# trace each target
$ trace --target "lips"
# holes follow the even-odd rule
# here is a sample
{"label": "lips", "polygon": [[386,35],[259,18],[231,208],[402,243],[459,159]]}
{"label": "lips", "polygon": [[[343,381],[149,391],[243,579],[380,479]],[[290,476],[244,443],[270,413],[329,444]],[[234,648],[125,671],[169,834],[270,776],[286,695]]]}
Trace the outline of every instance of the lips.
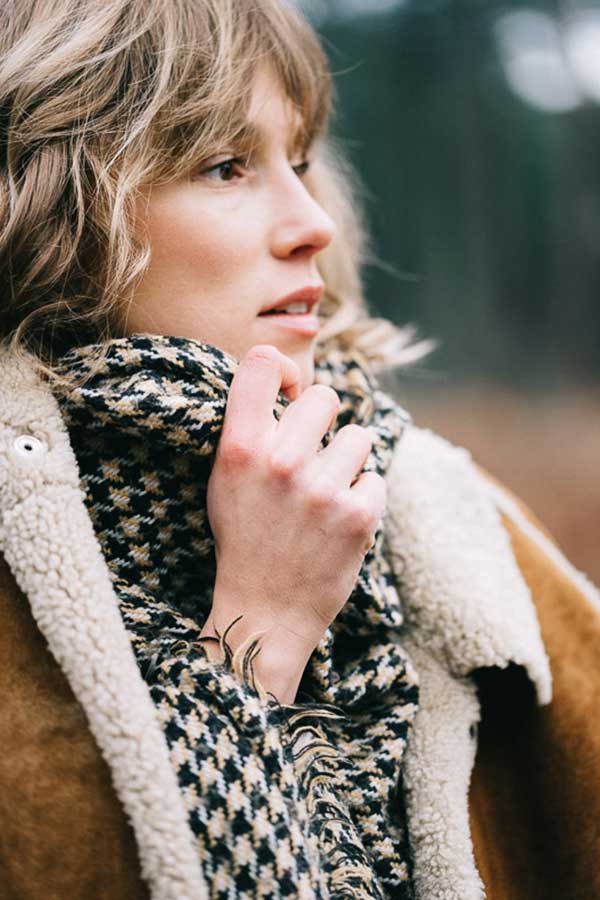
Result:
{"label": "lips", "polygon": [[279,340],[284,334],[288,335],[294,334],[303,338],[314,338],[319,332],[321,324],[318,315],[306,313],[298,314],[277,313],[267,313],[263,314],[265,331],[277,336],[276,340]]}
{"label": "lips", "polygon": [[[307,286],[286,296],[263,308],[259,314],[259,316],[279,314],[276,311],[294,303],[307,303],[307,311],[304,313],[294,313],[294,315],[309,315],[314,307],[318,302],[324,291],[324,285],[318,284],[311,286]],[[287,315],[282,312],[281,315]]]}

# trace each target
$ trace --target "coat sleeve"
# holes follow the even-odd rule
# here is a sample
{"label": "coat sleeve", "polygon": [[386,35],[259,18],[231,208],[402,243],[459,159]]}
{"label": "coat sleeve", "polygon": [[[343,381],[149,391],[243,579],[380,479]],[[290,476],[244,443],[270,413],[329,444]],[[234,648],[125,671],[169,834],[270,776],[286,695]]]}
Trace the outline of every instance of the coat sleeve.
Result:
{"label": "coat sleeve", "polygon": [[470,795],[470,812],[476,862],[485,884],[487,900],[529,900],[549,897],[600,900],[600,870],[597,863],[600,844],[600,726],[597,712],[600,693],[600,606],[597,589],[569,563],[550,534],[523,503],[486,474],[493,489],[504,526],[510,537],[515,557],[533,597],[553,675],[553,702],[539,707],[532,696],[525,694],[516,671],[512,680],[490,672],[479,683],[482,711],[478,749]]}

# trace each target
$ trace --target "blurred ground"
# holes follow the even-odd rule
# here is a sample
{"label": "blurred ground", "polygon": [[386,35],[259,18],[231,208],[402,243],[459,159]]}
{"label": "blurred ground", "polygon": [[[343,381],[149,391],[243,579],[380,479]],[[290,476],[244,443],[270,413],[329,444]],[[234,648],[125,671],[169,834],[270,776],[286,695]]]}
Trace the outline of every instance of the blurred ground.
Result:
{"label": "blurred ground", "polygon": [[600,390],[583,391],[550,397],[522,395],[495,387],[450,388],[438,385],[425,388],[401,381],[392,391],[420,427],[428,427],[471,452],[474,459],[521,497],[549,530],[573,564],[588,575],[595,584],[600,585]]}

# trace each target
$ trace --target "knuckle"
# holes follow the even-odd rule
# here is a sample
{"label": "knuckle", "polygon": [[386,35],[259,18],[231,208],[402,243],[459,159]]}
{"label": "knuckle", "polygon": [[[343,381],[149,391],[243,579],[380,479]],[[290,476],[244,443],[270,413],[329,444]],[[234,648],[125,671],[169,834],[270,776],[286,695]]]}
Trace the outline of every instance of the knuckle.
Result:
{"label": "knuckle", "polygon": [[351,535],[361,539],[372,535],[376,527],[380,517],[378,508],[363,500],[355,500],[348,512],[348,527]]}
{"label": "knuckle", "polygon": [[339,488],[332,478],[322,476],[311,483],[307,488],[305,492],[305,501],[307,506],[310,510],[322,512],[325,508],[338,508],[341,504],[339,496]]}
{"label": "knuckle", "polygon": [[276,454],[271,454],[267,462],[267,473],[269,477],[277,481],[288,482],[296,479],[302,466],[301,460],[291,456],[284,456]]}
{"label": "knuckle", "polygon": [[247,468],[253,460],[256,452],[252,446],[236,438],[229,438],[220,442],[219,447],[219,457],[222,463],[230,470],[234,470]]}

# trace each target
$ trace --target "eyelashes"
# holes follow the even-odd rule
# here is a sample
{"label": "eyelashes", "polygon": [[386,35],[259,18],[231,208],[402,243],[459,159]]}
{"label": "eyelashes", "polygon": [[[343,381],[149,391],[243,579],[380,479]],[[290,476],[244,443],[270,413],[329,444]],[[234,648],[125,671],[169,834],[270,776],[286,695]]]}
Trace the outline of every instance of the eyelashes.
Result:
{"label": "eyelashes", "polygon": [[301,177],[306,174],[310,167],[310,160],[303,160],[302,162],[292,167],[298,176]]}
{"label": "eyelashes", "polygon": [[[240,157],[230,157],[204,167],[198,171],[198,175],[212,181],[217,181],[225,183],[230,183],[238,178],[242,178],[248,171],[248,161]],[[310,160],[303,160],[299,163],[292,166],[293,170],[300,179],[305,175],[310,166]]]}
{"label": "eyelashes", "polygon": [[214,180],[215,176],[217,180],[228,182],[232,180],[236,175],[241,178],[241,174],[244,170],[243,161],[240,157],[226,159],[202,169],[199,174],[203,176]]}

